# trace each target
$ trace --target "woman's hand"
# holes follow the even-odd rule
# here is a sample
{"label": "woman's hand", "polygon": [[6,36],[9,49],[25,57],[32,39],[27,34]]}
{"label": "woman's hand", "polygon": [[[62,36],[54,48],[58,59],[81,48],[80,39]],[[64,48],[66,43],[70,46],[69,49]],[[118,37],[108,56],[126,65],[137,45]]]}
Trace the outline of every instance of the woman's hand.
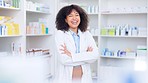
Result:
{"label": "woman's hand", "polygon": [[62,45],[60,46],[64,48],[59,50],[63,51],[62,54],[65,54],[69,56],[70,57],[72,57],[70,52],[68,51],[66,46],[64,42],[64,45]]}
{"label": "woman's hand", "polygon": [[92,47],[88,47],[86,51],[88,52],[92,52],[93,50],[93,48]]}

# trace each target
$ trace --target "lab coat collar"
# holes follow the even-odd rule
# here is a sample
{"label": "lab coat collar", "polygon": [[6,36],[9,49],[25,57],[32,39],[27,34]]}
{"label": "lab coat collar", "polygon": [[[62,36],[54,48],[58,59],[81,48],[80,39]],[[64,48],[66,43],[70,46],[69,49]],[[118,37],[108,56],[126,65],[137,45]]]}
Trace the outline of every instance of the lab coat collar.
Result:
{"label": "lab coat collar", "polygon": [[[67,33],[69,35],[76,34],[76,33],[69,29],[69,30],[64,33]],[[82,33],[80,29],[78,29],[78,35],[80,36]]]}

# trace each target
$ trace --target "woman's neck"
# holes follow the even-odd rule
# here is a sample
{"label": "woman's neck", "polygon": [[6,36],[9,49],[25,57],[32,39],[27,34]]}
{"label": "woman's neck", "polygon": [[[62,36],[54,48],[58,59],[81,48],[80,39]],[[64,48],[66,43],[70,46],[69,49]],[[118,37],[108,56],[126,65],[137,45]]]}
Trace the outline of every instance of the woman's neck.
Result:
{"label": "woman's neck", "polygon": [[71,28],[69,29],[77,34],[78,33],[78,29],[71,29]]}

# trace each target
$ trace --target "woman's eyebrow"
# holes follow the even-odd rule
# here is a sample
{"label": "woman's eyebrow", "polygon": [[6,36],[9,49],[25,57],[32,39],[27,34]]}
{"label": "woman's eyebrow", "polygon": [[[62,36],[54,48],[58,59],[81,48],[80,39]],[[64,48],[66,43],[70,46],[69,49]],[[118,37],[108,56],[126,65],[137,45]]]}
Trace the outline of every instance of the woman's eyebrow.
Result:
{"label": "woman's eyebrow", "polygon": [[74,12],[76,14],[80,14],[78,12]]}

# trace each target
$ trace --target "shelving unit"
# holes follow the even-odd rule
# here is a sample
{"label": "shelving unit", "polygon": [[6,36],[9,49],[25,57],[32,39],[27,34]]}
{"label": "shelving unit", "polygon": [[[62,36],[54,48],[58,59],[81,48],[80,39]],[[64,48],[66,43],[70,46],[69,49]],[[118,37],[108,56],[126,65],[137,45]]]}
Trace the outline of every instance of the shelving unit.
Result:
{"label": "shelving unit", "polygon": [[[50,54],[45,56],[38,56],[38,58],[45,58],[46,62],[45,63],[48,68],[46,69],[47,71],[45,77],[46,78],[52,77],[54,74],[54,50],[52,45],[54,44],[54,37],[53,37],[55,26],[54,22],[55,20],[55,9],[56,9],[55,5],[56,1],[48,0],[50,1],[44,0],[28,0],[34,2],[34,3],[38,3],[38,9],[37,11],[26,8],[25,9],[27,0],[18,0],[20,1],[19,6],[19,8],[9,7],[0,6],[0,16],[8,16],[13,18],[9,21],[12,22],[14,22],[19,24],[19,34],[17,35],[1,35],[0,33],[0,52],[5,53],[6,53],[10,56],[15,56],[15,55],[25,58],[23,59],[33,58],[32,56],[28,57],[26,52],[28,49],[37,48],[48,49],[50,50]],[[47,19],[46,27],[48,27],[48,28],[45,33],[39,34],[28,34],[26,33],[27,29],[26,28],[30,21],[31,22],[38,22],[39,18]],[[13,50],[12,43],[16,43],[16,45],[20,45],[20,49],[21,53],[13,55],[12,48]],[[41,4],[45,6],[46,5],[45,9],[41,7],[39,10],[39,6],[40,8],[39,4]],[[49,6],[49,11],[47,11],[48,9]],[[36,6],[31,6],[34,7]],[[48,34],[45,34],[46,33]],[[51,75],[48,75],[49,74]]]}
{"label": "shelving unit", "polygon": [[30,10],[26,10],[27,13],[33,13],[44,14],[48,14],[46,15],[50,14],[50,13],[38,11]]}
{"label": "shelving unit", "polygon": [[21,9],[19,8],[6,7],[0,6],[0,10],[10,10],[8,11],[13,10],[19,11]]}
{"label": "shelving unit", "polygon": [[53,34],[27,34],[26,36],[30,37],[35,36],[51,36]]}
{"label": "shelving unit", "polygon": [[[54,38],[53,36],[54,32],[54,28],[55,26],[53,22],[54,22],[55,18],[55,3],[54,5],[55,1],[54,4],[53,1],[52,2],[53,4],[51,4],[51,0],[50,1],[44,0],[31,0],[29,1],[39,4],[43,4],[47,6],[45,7],[49,7],[49,11],[50,9],[49,13],[47,9],[46,12],[41,10],[41,8],[36,8],[32,9],[26,8],[26,28],[29,24],[29,22],[35,22],[41,24],[39,23],[43,23],[39,21],[41,20],[39,19],[45,19],[45,22],[43,22],[45,27],[46,29],[46,26],[48,31],[44,32],[36,33],[26,34],[26,49],[38,48],[38,49],[42,48],[45,49],[49,49],[51,53],[49,54],[51,55],[43,56],[45,55],[39,57],[47,58],[47,66],[51,67],[49,69],[49,71],[48,69],[50,75],[45,76],[48,78],[53,76],[54,74],[54,56],[50,56],[54,54],[54,50],[52,44],[53,46],[54,40],[53,42]],[[40,10],[37,10],[38,9]]]}
{"label": "shelving unit", "polygon": [[8,36],[9,35],[5,36],[0,36],[1,38],[10,37],[21,37],[23,35],[14,35]]}
{"label": "shelving unit", "polygon": [[[147,10],[148,5],[147,4],[147,0],[139,1],[141,0],[131,0],[133,1],[126,0],[122,1],[114,0],[99,0],[100,4],[99,5],[99,33],[100,31],[99,40],[99,46],[100,54],[99,52],[100,58],[100,59],[98,63],[99,67],[98,68],[98,78],[99,78],[101,83],[106,83],[105,80],[106,79],[110,78],[111,77],[107,74],[105,75],[102,74],[106,72],[110,73],[114,72],[114,68],[119,70],[122,71],[121,69],[123,68],[129,70],[127,69],[132,69],[133,71],[137,70],[135,68],[135,62],[139,57],[143,57],[143,56],[147,57],[147,50],[145,54],[138,55],[137,53],[138,51],[138,47],[141,46],[148,48],[147,43],[148,43],[147,32],[148,32],[147,25],[148,24],[147,19]],[[119,35],[117,30],[119,27],[117,26],[124,26],[128,25],[128,28],[132,28],[131,33],[130,31],[129,31],[123,35],[122,32],[122,31],[125,27],[120,28],[121,31]],[[137,27],[138,29],[138,34],[135,35],[132,31],[135,30],[131,27]],[[110,50],[106,53],[102,50],[106,49]],[[124,55],[121,54],[121,50],[123,54],[125,52],[127,53]],[[107,33],[103,33],[107,31],[109,33],[105,34]],[[146,34],[141,34],[141,33],[145,33]],[[110,32],[113,31],[114,33]],[[129,52],[129,56],[128,54]]]}
{"label": "shelving unit", "polygon": [[101,12],[102,16],[104,14],[105,16],[106,14],[109,15],[107,14],[114,15],[118,14],[116,15],[121,14],[121,15],[124,14],[125,16],[125,14],[129,15],[127,14],[148,14],[145,12],[133,12],[135,13],[131,12],[118,12],[114,13],[110,12],[112,13],[108,12],[110,13],[105,13]]}
{"label": "shelving unit", "polygon": [[105,56],[101,55],[100,58],[104,58],[117,59],[136,59],[136,57],[123,57],[111,56]]}
{"label": "shelving unit", "polygon": [[113,37],[117,38],[115,37],[120,38],[146,38],[148,36],[144,35],[146,36],[117,36],[105,35],[101,35],[101,37],[108,37],[108,38],[112,37],[115,38]]}
{"label": "shelving unit", "polygon": [[[0,16],[5,16],[12,17],[9,22],[11,22],[18,23],[19,25],[19,34],[17,35],[0,35],[0,41],[1,43],[0,52],[8,52],[6,53],[10,54],[12,53],[12,49],[11,46],[12,42],[19,43],[21,42],[22,46],[23,44],[21,52],[24,54],[25,52],[25,48],[26,48],[24,33],[25,35],[23,28],[21,27],[24,27],[24,22],[25,24],[24,17],[25,17],[23,9],[24,3],[23,5],[24,1],[20,1],[21,6],[19,8],[9,7],[0,6]],[[21,22],[20,20],[21,17]]]}

